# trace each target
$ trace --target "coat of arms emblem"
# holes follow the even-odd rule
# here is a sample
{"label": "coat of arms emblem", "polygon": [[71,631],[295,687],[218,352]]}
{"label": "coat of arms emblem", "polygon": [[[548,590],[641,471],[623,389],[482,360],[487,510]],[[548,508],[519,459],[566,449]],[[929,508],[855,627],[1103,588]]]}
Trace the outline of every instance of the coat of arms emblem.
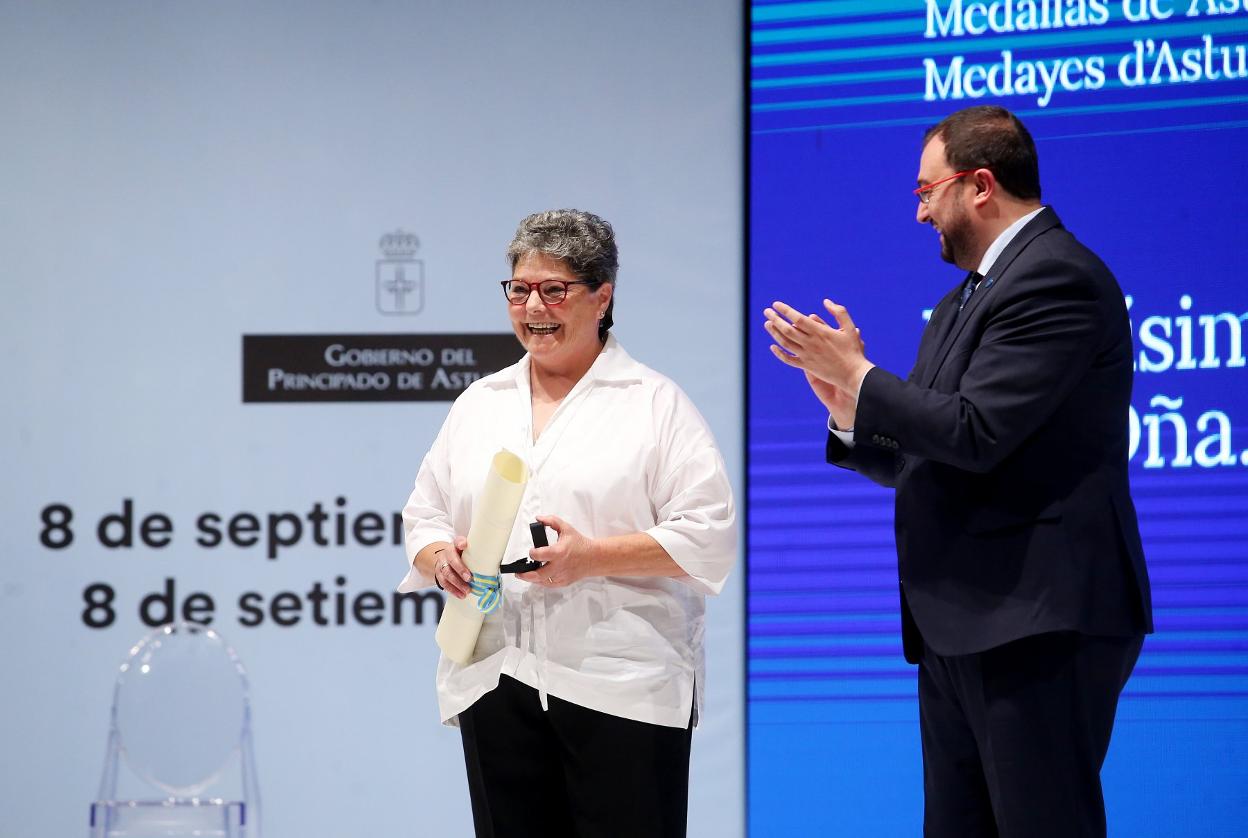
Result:
{"label": "coat of arms emblem", "polygon": [[382,236],[378,244],[384,257],[377,260],[375,274],[375,299],[378,312],[388,315],[413,315],[421,312],[424,305],[424,269],[423,262],[414,258],[420,244],[418,236],[398,229]]}

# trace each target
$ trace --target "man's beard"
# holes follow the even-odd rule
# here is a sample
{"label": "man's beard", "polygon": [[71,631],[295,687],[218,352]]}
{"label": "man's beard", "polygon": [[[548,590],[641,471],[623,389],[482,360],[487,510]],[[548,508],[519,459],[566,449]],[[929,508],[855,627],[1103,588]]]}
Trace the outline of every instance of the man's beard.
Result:
{"label": "man's beard", "polygon": [[941,258],[946,262],[957,265],[961,257],[971,250],[971,233],[968,215],[963,204],[959,202],[947,222],[940,227],[941,237]]}

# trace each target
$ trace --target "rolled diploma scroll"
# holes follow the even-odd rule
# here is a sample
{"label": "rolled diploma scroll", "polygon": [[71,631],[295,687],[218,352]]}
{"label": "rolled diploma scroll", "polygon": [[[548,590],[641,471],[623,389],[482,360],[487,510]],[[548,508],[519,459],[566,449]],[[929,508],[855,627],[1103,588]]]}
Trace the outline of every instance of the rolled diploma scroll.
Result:
{"label": "rolled diploma scroll", "polygon": [[[472,519],[467,537],[468,547],[461,557],[470,571],[483,575],[497,576],[511,534],[528,478],[528,467],[518,456],[504,449],[494,456],[480,496],[474,505]],[[446,656],[460,665],[468,664],[472,656],[486,614],[478,607],[479,597],[471,593],[463,599],[448,595],[435,636],[437,644]]]}

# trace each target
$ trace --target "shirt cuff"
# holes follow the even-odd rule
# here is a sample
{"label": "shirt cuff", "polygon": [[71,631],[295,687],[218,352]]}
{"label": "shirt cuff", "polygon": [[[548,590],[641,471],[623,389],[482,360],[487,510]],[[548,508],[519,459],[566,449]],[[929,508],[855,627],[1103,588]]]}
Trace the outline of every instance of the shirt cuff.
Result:
{"label": "shirt cuff", "polygon": [[829,431],[835,436],[848,448],[854,448],[853,429],[844,430],[837,427],[830,414],[827,423]]}

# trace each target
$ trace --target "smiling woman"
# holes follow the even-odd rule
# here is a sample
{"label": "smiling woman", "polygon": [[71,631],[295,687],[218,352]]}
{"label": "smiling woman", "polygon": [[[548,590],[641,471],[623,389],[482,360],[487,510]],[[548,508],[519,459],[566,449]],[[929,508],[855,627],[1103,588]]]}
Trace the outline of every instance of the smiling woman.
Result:
{"label": "smiling woman", "polygon": [[[502,603],[486,617],[472,658],[462,665],[442,656],[436,676],[442,721],[461,727],[477,835],[565,835],[676,836],[685,835],[691,731],[697,722],[704,675],[704,596],[720,592],[736,555],[735,512],[722,458],[701,416],[675,383],[631,359],[609,331],[618,260],[614,232],[606,220],[580,210],[556,210],[524,218],[507,250],[513,276],[502,283],[514,332],[527,352],[521,362],[472,384],[456,402],[420,470],[403,514],[410,569],[400,591],[435,583],[461,600],[476,583],[461,559],[481,474],[500,447],[525,459],[530,475],[505,555],[540,562],[539,569],[488,580],[500,589]],[[528,522],[536,520],[559,535],[556,544],[531,548]],[[540,806],[534,801],[533,777],[540,781]]]}
{"label": "smiling woman", "polygon": [[579,279],[569,266],[561,260],[540,251],[530,251],[516,260],[508,292],[511,322],[518,338],[534,360],[535,378],[579,380],[600,352],[606,336],[606,330],[600,326],[612,297],[613,285],[604,283],[592,287],[592,281]]}
{"label": "smiling woman", "polygon": [[618,253],[613,229],[606,221],[592,214],[567,209],[533,214],[522,221],[506,253],[513,269],[508,291],[512,324],[520,341],[535,358],[535,367],[556,377],[579,379],[599,352],[612,325],[613,295],[618,268]]}

